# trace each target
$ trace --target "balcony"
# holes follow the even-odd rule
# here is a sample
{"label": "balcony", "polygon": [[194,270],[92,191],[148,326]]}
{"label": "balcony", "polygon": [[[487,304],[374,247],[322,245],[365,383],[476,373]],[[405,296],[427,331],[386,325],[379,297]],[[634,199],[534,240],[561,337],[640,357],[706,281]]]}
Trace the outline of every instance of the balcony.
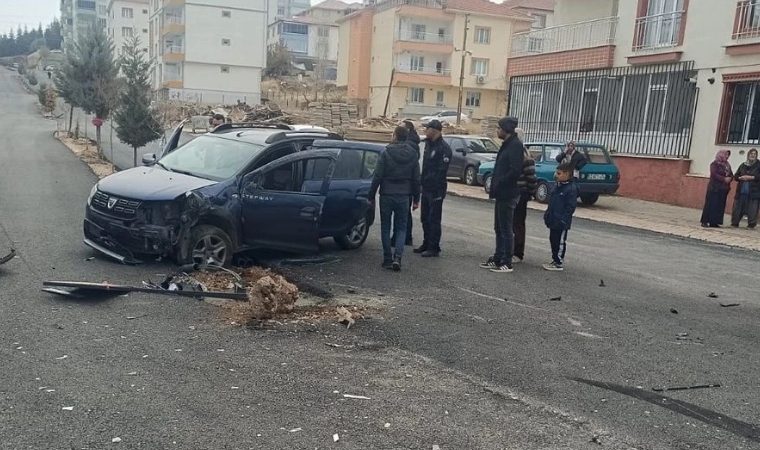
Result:
{"label": "balcony", "polygon": [[180,62],[185,60],[184,47],[173,45],[165,47],[165,51],[162,57],[164,62]]}
{"label": "balcony", "polygon": [[737,3],[731,44],[726,47],[726,53],[730,55],[743,55],[756,54],[760,53],[760,0],[741,0]]}
{"label": "balcony", "polygon": [[166,15],[164,18],[164,24],[161,30],[161,35],[164,36],[169,34],[178,35],[184,34],[185,30],[185,26],[183,17],[179,16],[171,15]]}
{"label": "balcony", "polygon": [[162,84],[163,88],[183,88],[183,82],[181,74],[177,72],[166,72],[163,77]]}
{"label": "balcony", "polygon": [[398,34],[394,43],[394,52],[399,53],[403,51],[422,52],[447,53],[449,54],[453,52],[453,36],[449,34],[432,33],[422,32],[411,30],[401,30]]}
{"label": "balcony", "polygon": [[428,67],[398,63],[395,67],[396,73],[394,77],[394,84],[427,84],[443,86],[447,86],[451,85],[451,70],[446,68]]}
{"label": "balcony", "polygon": [[635,25],[635,39],[633,50],[636,53],[649,52],[671,49],[682,44],[682,20],[684,13],[683,11],[672,12],[642,17],[637,19]]}
{"label": "balcony", "polygon": [[513,58],[551,53],[580,50],[615,45],[618,17],[608,17],[606,18],[592,20],[515,34],[512,39],[511,57]]}

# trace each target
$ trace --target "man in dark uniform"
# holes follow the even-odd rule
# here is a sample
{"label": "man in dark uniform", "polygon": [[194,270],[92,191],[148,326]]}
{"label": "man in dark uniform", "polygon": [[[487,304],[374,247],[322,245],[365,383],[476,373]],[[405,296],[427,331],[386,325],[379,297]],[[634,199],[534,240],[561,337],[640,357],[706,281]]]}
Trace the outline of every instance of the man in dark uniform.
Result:
{"label": "man in dark uniform", "polygon": [[441,227],[443,201],[446,195],[447,187],[447,174],[452,155],[452,150],[442,137],[442,123],[436,119],[425,125],[427,138],[423,158],[423,165],[421,178],[422,192],[421,219],[423,230],[423,244],[413,251],[424,257],[438,257],[440,253]]}

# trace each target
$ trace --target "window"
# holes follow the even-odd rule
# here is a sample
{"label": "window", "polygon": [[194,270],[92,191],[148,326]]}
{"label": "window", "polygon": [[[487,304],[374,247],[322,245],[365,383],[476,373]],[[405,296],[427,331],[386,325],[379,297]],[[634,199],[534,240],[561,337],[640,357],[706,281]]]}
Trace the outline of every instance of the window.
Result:
{"label": "window", "polygon": [[229,66],[220,66],[221,72],[222,73],[229,73],[230,71],[230,70]]}
{"label": "window", "polygon": [[133,10],[134,9],[130,8],[123,7],[121,10],[121,17],[124,18],[133,18]]}
{"label": "window", "polygon": [[439,74],[444,74],[443,63],[439,61],[437,62],[436,63],[436,73]]}
{"label": "window", "polygon": [[580,126],[579,131],[585,133],[594,131],[598,104],[600,79],[596,78],[586,80],[585,87],[582,98],[581,107]]}
{"label": "window", "polygon": [[148,29],[142,29],[142,33],[145,34],[149,33],[148,32]]}
{"label": "window", "polygon": [[423,72],[424,70],[424,57],[418,56],[412,56],[410,60],[410,67],[411,71]]}
{"label": "window", "polygon": [[436,98],[436,106],[440,106],[441,107],[445,106],[444,97],[445,94],[444,91],[437,91]]}
{"label": "window", "polygon": [[424,92],[425,92],[424,88],[410,88],[410,97],[409,101],[412,103],[424,103]]}
{"label": "window", "polygon": [[308,35],[308,25],[291,23],[284,23],[282,32],[285,33],[297,34],[301,34]]}
{"label": "window", "polygon": [[724,110],[724,117],[722,121],[721,131],[723,136],[719,136],[719,143],[757,145],[760,141],[760,80],[751,82],[731,83],[725,85]]}
{"label": "window", "polygon": [[230,39],[228,39],[222,38],[221,41],[222,46],[230,46],[231,44],[231,43]]}
{"label": "window", "polygon": [[292,163],[290,164],[283,164],[268,172],[264,175],[264,179],[261,183],[261,189],[271,191],[300,192],[300,183],[296,183],[297,163]]}
{"label": "window", "polygon": [[221,13],[223,18],[231,18],[231,11],[223,10]]}
{"label": "window", "polygon": [[127,27],[122,27],[122,37],[133,37],[133,28]]}
{"label": "window", "polygon": [[646,49],[650,48],[669,47],[678,45],[683,8],[683,0],[648,0],[647,9],[647,16],[637,20],[638,32],[644,42],[640,42],[640,47]]}
{"label": "window", "polygon": [[475,59],[473,58],[471,62],[471,75],[482,76],[486,76],[488,73],[488,60],[484,59]]}
{"label": "window", "polygon": [[412,27],[412,39],[417,40],[425,40],[426,29],[426,25],[420,24],[413,24]]}
{"label": "window", "polygon": [[480,107],[481,97],[481,93],[479,92],[467,92],[465,102],[465,106],[470,107]]}
{"label": "window", "polygon": [[362,178],[367,179],[373,177],[377,164],[379,160],[380,153],[370,151],[366,151],[364,154],[364,158],[362,170]]}
{"label": "window", "polygon": [[101,15],[107,15],[107,6],[105,5],[98,5],[98,13]]}
{"label": "window", "polygon": [[[374,173],[375,167],[377,163],[377,158],[367,166],[365,153],[379,155],[373,152],[366,152],[358,150],[343,149],[340,154],[332,176],[332,180],[355,180],[363,178],[370,178]],[[308,161],[305,172],[305,179],[310,181],[317,180],[322,180],[326,177],[330,164],[330,160],[326,159],[316,159]]]}
{"label": "window", "polygon": [[283,7],[278,7],[277,14],[279,16],[284,16],[285,14],[285,8]]}
{"label": "window", "polygon": [[98,18],[98,26],[102,27],[106,27],[107,25],[107,20],[104,18]]}
{"label": "window", "polygon": [[490,28],[475,27],[475,34],[474,38],[476,43],[481,44],[490,44]]}
{"label": "window", "polygon": [[96,2],[94,1],[82,0],[78,0],[76,4],[77,8],[77,9],[81,9],[95,11],[96,9]]}
{"label": "window", "polygon": [[143,9],[142,12],[142,14],[148,14],[148,10],[147,9]]}
{"label": "window", "polygon": [[533,21],[532,27],[536,29],[541,29],[546,28],[546,26],[547,16],[544,14],[540,14],[534,13],[530,15],[534,18],[534,23]]}
{"label": "window", "polygon": [[317,32],[318,30],[318,36],[321,37],[329,37],[329,27],[327,26],[319,26]]}

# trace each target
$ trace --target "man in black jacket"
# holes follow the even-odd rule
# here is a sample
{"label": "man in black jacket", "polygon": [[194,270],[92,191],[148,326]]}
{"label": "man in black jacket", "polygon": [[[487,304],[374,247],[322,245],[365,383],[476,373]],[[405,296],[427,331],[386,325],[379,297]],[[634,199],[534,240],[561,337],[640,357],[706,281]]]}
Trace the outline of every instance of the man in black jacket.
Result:
{"label": "man in black jacket", "polygon": [[495,200],[495,221],[496,247],[494,255],[485,262],[480,264],[480,267],[499,273],[508,273],[513,272],[512,262],[514,238],[513,229],[514,212],[520,198],[520,190],[518,186],[518,179],[523,172],[524,152],[524,147],[516,133],[518,122],[515,117],[504,117],[498,123],[498,137],[503,140],[502,144],[497,156],[493,173],[492,186],[489,196]]}
{"label": "man in black jacket", "polygon": [[[404,120],[401,125],[407,129],[408,133],[406,141],[417,153],[419,159],[420,146],[419,148],[420,138],[417,132],[416,132],[414,124],[409,120]],[[413,221],[412,210],[413,200],[410,196],[409,203],[409,212],[406,227],[406,233],[405,246],[413,246]],[[392,244],[396,242],[397,230],[394,228],[391,240]]]}
{"label": "man in black jacket", "polygon": [[447,177],[448,169],[452,156],[452,150],[442,137],[442,123],[437,120],[433,120],[426,124],[426,144],[423,159],[422,176],[421,180],[422,188],[422,195],[421,218],[423,229],[423,244],[413,251],[424,257],[438,257],[440,253],[442,210],[443,201],[446,195],[447,187]]}
{"label": "man in black jacket", "polygon": [[[420,196],[420,179],[419,154],[406,141],[409,132],[403,127],[397,127],[394,132],[392,141],[381,155],[376,167],[369,195],[369,201],[374,204],[374,200],[379,188],[380,194],[381,237],[384,252],[382,266],[397,271],[401,270],[401,260],[403,253],[406,234],[405,228],[409,211],[409,199],[412,198],[414,211],[419,206]],[[397,233],[395,246],[391,242],[391,220]]]}

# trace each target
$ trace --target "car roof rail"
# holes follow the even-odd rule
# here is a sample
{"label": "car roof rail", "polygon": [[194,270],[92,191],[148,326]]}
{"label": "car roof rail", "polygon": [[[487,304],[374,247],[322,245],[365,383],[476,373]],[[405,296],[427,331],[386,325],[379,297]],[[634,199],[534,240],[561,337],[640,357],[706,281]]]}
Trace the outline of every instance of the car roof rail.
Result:
{"label": "car roof rail", "polygon": [[230,130],[242,128],[254,128],[267,129],[288,130],[292,131],[292,129],[289,125],[285,124],[266,124],[251,122],[240,122],[238,123],[224,123],[219,125],[210,132],[213,133],[217,133]]}
{"label": "car roof rail", "polygon": [[265,143],[269,144],[286,139],[290,137],[303,136],[315,136],[315,139],[334,140],[345,140],[341,135],[331,132],[324,132],[316,130],[288,130],[290,131],[276,133],[266,138]]}

